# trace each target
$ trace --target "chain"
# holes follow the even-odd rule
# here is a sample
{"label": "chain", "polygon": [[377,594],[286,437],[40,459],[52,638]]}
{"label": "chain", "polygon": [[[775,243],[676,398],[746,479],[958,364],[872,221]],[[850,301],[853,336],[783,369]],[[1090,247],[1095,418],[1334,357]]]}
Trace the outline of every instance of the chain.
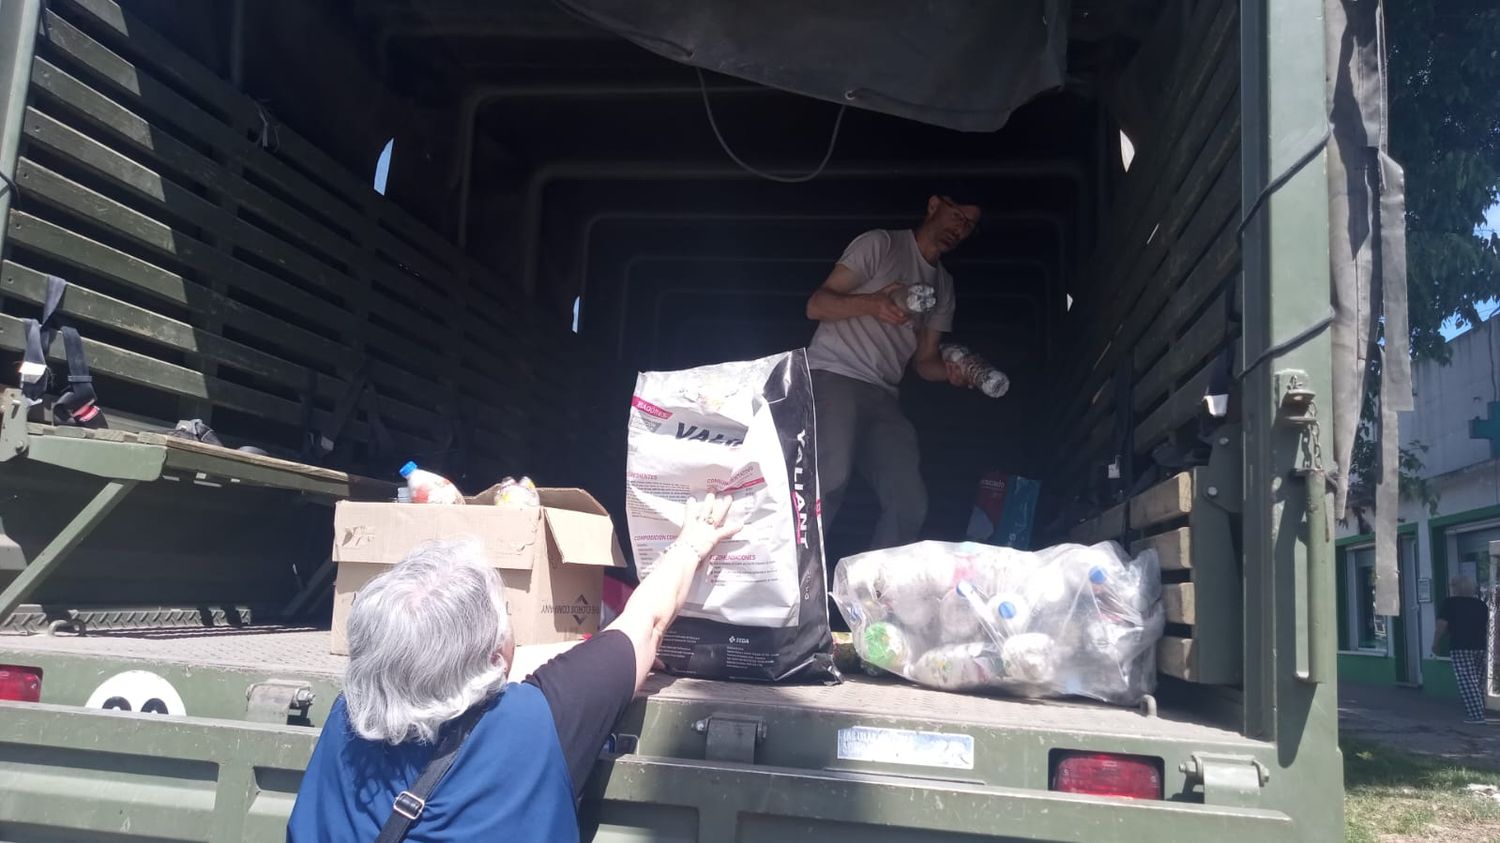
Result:
{"label": "chain", "polygon": [[[1285,417],[1303,429],[1304,433],[1301,443],[1304,464],[1301,471],[1324,473],[1324,467],[1317,405],[1310,392],[1306,392],[1307,400],[1299,415]],[[1304,392],[1304,384],[1301,378],[1293,375],[1288,386],[1288,398],[1295,391]]]}
{"label": "chain", "polygon": [[1319,473],[1323,473],[1324,469],[1319,422],[1317,416],[1317,408],[1315,402],[1309,402],[1304,420],[1301,424],[1304,430],[1302,441],[1303,470]]}

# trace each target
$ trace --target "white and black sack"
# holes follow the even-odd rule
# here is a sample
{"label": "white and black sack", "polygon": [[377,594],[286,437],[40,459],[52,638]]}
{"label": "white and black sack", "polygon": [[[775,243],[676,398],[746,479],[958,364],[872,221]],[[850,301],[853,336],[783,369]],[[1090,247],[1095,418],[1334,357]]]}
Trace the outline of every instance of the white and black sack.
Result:
{"label": "white and black sack", "polygon": [[803,349],[751,361],[733,362],[680,371],[640,373],[630,412],[627,466],[627,516],[638,573],[644,578],[679,533],[684,499],[707,491],[734,497],[730,517],[745,525],[735,538],[719,545],[700,570],[681,613],[665,634],[658,656],[669,671],[689,676],[767,681],[839,679],[833,664],[817,478],[815,416],[810,374]]}

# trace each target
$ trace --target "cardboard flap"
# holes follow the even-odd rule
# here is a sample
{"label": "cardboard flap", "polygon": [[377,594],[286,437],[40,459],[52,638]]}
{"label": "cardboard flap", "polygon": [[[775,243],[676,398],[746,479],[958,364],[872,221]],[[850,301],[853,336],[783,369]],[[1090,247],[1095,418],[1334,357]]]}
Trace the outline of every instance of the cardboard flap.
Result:
{"label": "cardboard flap", "polygon": [[566,510],[608,517],[608,511],[586,490],[575,488],[542,488],[538,490],[543,507],[551,509]]}
{"label": "cardboard flap", "polygon": [[544,547],[541,519],[535,510],[491,506],[375,503],[340,501],[335,508],[333,558],[335,562],[366,562],[392,564],[418,545],[428,541],[472,538],[483,545],[486,557],[494,567],[506,570],[531,570]]}
{"label": "cardboard flap", "polygon": [[550,538],[556,553],[557,561],[563,564],[586,565],[606,567],[624,567],[624,558],[612,523],[605,509],[586,491],[579,489],[540,489],[540,493]]}

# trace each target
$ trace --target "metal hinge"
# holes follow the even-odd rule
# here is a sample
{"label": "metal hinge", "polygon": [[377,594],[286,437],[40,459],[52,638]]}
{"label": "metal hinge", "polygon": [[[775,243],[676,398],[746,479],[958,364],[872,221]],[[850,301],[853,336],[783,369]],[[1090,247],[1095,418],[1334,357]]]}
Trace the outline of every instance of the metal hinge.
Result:
{"label": "metal hinge", "polygon": [[1197,470],[1195,477],[1199,495],[1205,500],[1227,513],[1238,514],[1243,510],[1242,455],[1242,432],[1239,424],[1226,424],[1219,427],[1212,435],[1212,447],[1207,465]]}
{"label": "metal hinge", "polygon": [[246,716],[248,721],[284,724],[306,718],[311,705],[317,699],[309,683],[297,680],[270,680],[250,685],[246,692],[247,701]]}
{"label": "metal hinge", "polygon": [[0,463],[17,457],[25,455],[29,447],[29,437],[27,422],[30,406],[29,402],[20,390],[4,390],[0,395]]}
{"label": "metal hinge", "polygon": [[26,568],[27,562],[24,553],[18,543],[13,540],[6,534],[3,523],[0,523],[0,571],[21,571]]}
{"label": "metal hinge", "polygon": [[693,730],[706,736],[704,760],[755,763],[755,745],[766,738],[767,726],[761,718],[735,715],[716,714],[693,723]]}
{"label": "metal hinge", "polygon": [[1185,776],[1189,789],[1201,786],[1205,804],[1244,807],[1259,806],[1261,791],[1270,779],[1270,769],[1252,756],[1205,753],[1195,753],[1178,768]]}

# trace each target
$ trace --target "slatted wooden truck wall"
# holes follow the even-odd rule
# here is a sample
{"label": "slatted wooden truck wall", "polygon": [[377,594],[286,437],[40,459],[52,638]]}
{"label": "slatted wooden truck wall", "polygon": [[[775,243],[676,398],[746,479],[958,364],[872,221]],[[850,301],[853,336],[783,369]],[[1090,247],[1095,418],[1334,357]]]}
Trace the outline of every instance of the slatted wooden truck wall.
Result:
{"label": "slatted wooden truck wall", "polygon": [[[311,427],[325,431],[343,401],[360,401],[344,433],[365,447],[350,469],[385,475],[406,458],[466,472],[472,485],[489,482],[502,472],[525,472],[549,447],[551,432],[569,429],[568,388],[554,374],[570,340],[564,325],[540,326],[511,288],[371,189],[368,178],[355,176],[109,0],[59,0],[46,10],[34,60],[14,207],[6,222],[0,346],[14,353],[24,346],[19,316],[34,316],[50,272],[71,282],[61,309],[82,331],[104,405],[164,421],[200,416],[221,432],[254,443],[295,449],[303,432],[305,397],[312,397]],[[377,420],[390,432],[391,452],[372,458]],[[374,391],[352,389],[363,374]]]}
{"label": "slatted wooden truck wall", "polygon": [[[1137,155],[1116,196],[1106,234],[1093,261],[1095,286],[1076,310],[1086,315],[1070,334],[1078,345],[1076,363],[1059,381],[1064,412],[1057,488],[1081,490],[1115,458],[1117,419],[1128,419],[1125,452],[1139,461],[1171,437],[1195,438],[1207,386],[1222,362],[1220,352],[1238,339],[1235,311],[1240,254],[1237,232],[1240,203],[1239,29],[1236,3],[1204,1],[1195,8],[1152,134],[1134,139]],[[1239,475],[1224,453],[1238,453],[1238,433],[1231,421],[1216,433],[1215,474],[1202,467],[1183,473],[1074,527],[1069,537],[1076,541],[1123,540],[1137,550],[1153,545],[1161,554],[1169,628],[1158,659],[1162,672],[1191,681],[1234,684],[1241,677],[1242,580],[1229,525],[1239,487],[1223,488],[1205,478]]]}

